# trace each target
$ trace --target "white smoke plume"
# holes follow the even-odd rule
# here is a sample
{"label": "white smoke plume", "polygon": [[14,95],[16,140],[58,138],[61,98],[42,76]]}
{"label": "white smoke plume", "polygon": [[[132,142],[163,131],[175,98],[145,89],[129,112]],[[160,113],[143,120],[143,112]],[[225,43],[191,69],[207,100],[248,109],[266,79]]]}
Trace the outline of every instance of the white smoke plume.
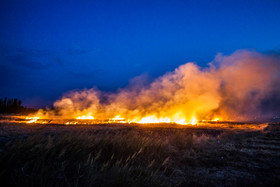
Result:
{"label": "white smoke plume", "polygon": [[213,62],[209,63],[209,67],[199,67],[195,63],[190,62],[180,66],[172,72],[169,72],[158,78],[148,85],[137,84],[121,89],[115,93],[105,93],[93,88],[68,92],[60,99],[55,102],[56,115],[67,117],[75,117],[83,115],[90,115],[97,119],[107,119],[118,115],[125,119],[133,121],[138,121],[149,116],[153,116],[158,119],[167,119],[172,122],[182,120],[188,121],[195,117],[200,120],[210,120],[218,117],[224,120],[251,120],[257,117],[268,117],[280,111],[280,73],[280,61],[278,57],[245,50],[240,50],[228,56],[217,55]]}

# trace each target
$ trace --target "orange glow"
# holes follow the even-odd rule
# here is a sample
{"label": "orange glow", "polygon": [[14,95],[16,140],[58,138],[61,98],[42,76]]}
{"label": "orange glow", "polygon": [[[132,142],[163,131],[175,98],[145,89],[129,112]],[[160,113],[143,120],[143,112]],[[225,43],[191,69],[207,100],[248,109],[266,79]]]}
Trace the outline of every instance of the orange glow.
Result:
{"label": "orange glow", "polygon": [[[88,124],[109,123],[125,123],[146,124],[167,123],[171,123],[182,125],[196,125],[198,124],[198,120],[194,117],[193,117],[189,120],[188,121],[182,118],[183,119],[177,119],[179,118],[174,119],[167,117],[161,117],[159,118],[154,115],[146,116],[147,117],[137,118],[132,120],[126,119],[122,117],[119,115],[117,115],[113,118],[109,118],[109,120],[96,120],[93,116],[87,115],[83,115],[75,118],[71,118],[67,119],[61,118],[47,119],[44,118],[40,119],[40,117],[36,116],[29,117],[25,117],[26,120],[29,120],[25,123],[36,123],[45,124],[49,122],[47,121],[53,121],[54,119],[54,123],[56,122],[61,123],[61,122],[66,125],[83,124]],[[202,120],[202,122],[204,121],[206,120]],[[37,120],[41,119],[40,120],[40,121]],[[86,120],[86,122],[83,121]]]}
{"label": "orange glow", "polygon": [[119,116],[121,115],[118,115],[113,118],[110,118],[111,121],[121,121],[125,119]]}
{"label": "orange glow", "polygon": [[[162,116],[162,118],[158,118],[155,116],[146,116],[148,117],[144,117],[139,120],[140,121],[135,121],[136,124],[137,123],[141,123],[145,124],[150,123],[169,123],[172,121],[167,117],[163,118]],[[133,121],[134,123],[134,120],[132,120]]]}
{"label": "orange glow", "polygon": [[192,125],[196,125],[197,123],[197,119],[194,117],[193,117],[190,124]]}
{"label": "orange glow", "polygon": [[128,120],[123,119],[125,118],[120,117],[120,115],[117,115],[113,118],[109,118],[109,122],[118,123],[128,123]]}
{"label": "orange glow", "polygon": [[186,125],[190,124],[192,125],[196,125],[198,121],[197,120],[194,116],[190,121],[186,121],[185,119],[172,119],[168,117],[161,117],[159,118],[153,115],[150,116],[144,117],[139,120],[132,120],[133,123],[145,124],[160,123],[173,123],[182,125]]}
{"label": "orange glow", "polygon": [[215,122],[219,121],[219,118],[216,118],[211,121],[217,121]]}
{"label": "orange glow", "polygon": [[81,120],[87,119],[92,120],[95,118],[93,116],[89,115],[82,115],[84,116],[79,116],[75,118],[78,119],[83,119]]}
{"label": "orange glow", "polygon": [[73,125],[74,123],[74,125],[79,123],[75,121],[73,122],[66,122],[65,125]]}
{"label": "orange glow", "polygon": [[36,123],[39,118],[40,117],[28,117],[24,118],[30,121],[27,121],[27,123]]}

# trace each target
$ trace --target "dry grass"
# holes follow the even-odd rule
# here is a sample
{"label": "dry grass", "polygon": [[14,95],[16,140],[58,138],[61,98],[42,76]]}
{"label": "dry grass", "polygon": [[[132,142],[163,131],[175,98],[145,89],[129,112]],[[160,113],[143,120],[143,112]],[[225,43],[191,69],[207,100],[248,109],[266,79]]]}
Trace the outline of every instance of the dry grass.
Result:
{"label": "dry grass", "polygon": [[6,183],[10,186],[184,186],[188,185],[227,186],[253,185],[257,186],[276,185],[280,183],[280,150],[279,125],[270,126],[263,131],[212,129],[178,128],[162,128],[134,127],[115,125],[77,126],[41,125],[33,126],[14,124],[0,124],[0,142],[1,147],[0,162],[1,166],[0,173],[1,181]]}

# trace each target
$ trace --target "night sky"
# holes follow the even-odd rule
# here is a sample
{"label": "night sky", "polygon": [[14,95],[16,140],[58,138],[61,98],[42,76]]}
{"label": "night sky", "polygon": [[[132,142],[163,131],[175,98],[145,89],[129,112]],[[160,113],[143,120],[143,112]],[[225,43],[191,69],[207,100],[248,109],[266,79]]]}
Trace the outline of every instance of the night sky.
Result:
{"label": "night sky", "polygon": [[244,0],[240,1],[196,1],[133,0],[121,1],[45,1],[41,0],[27,1],[0,0],[0,97],[16,97],[22,99],[24,104],[31,107],[41,107],[50,104],[68,90],[96,87],[101,90],[114,91],[121,87],[125,87],[133,77],[145,74],[155,78],[187,62],[193,61],[202,66],[206,66],[219,52],[228,55],[239,49],[248,49],[263,53],[280,53],[280,0],[248,1]]}

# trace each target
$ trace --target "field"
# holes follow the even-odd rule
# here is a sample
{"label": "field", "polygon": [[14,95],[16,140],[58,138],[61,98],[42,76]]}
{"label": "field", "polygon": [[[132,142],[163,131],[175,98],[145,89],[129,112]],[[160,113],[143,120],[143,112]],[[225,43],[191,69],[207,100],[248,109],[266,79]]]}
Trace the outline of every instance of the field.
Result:
{"label": "field", "polygon": [[272,124],[256,125],[256,128],[250,128],[255,125],[237,125],[230,127],[202,127],[167,125],[163,124],[152,126],[110,124],[100,125],[51,125],[15,123],[0,123],[0,173],[1,183],[10,186],[194,186],[279,186],[280,182],[280,124]]}

